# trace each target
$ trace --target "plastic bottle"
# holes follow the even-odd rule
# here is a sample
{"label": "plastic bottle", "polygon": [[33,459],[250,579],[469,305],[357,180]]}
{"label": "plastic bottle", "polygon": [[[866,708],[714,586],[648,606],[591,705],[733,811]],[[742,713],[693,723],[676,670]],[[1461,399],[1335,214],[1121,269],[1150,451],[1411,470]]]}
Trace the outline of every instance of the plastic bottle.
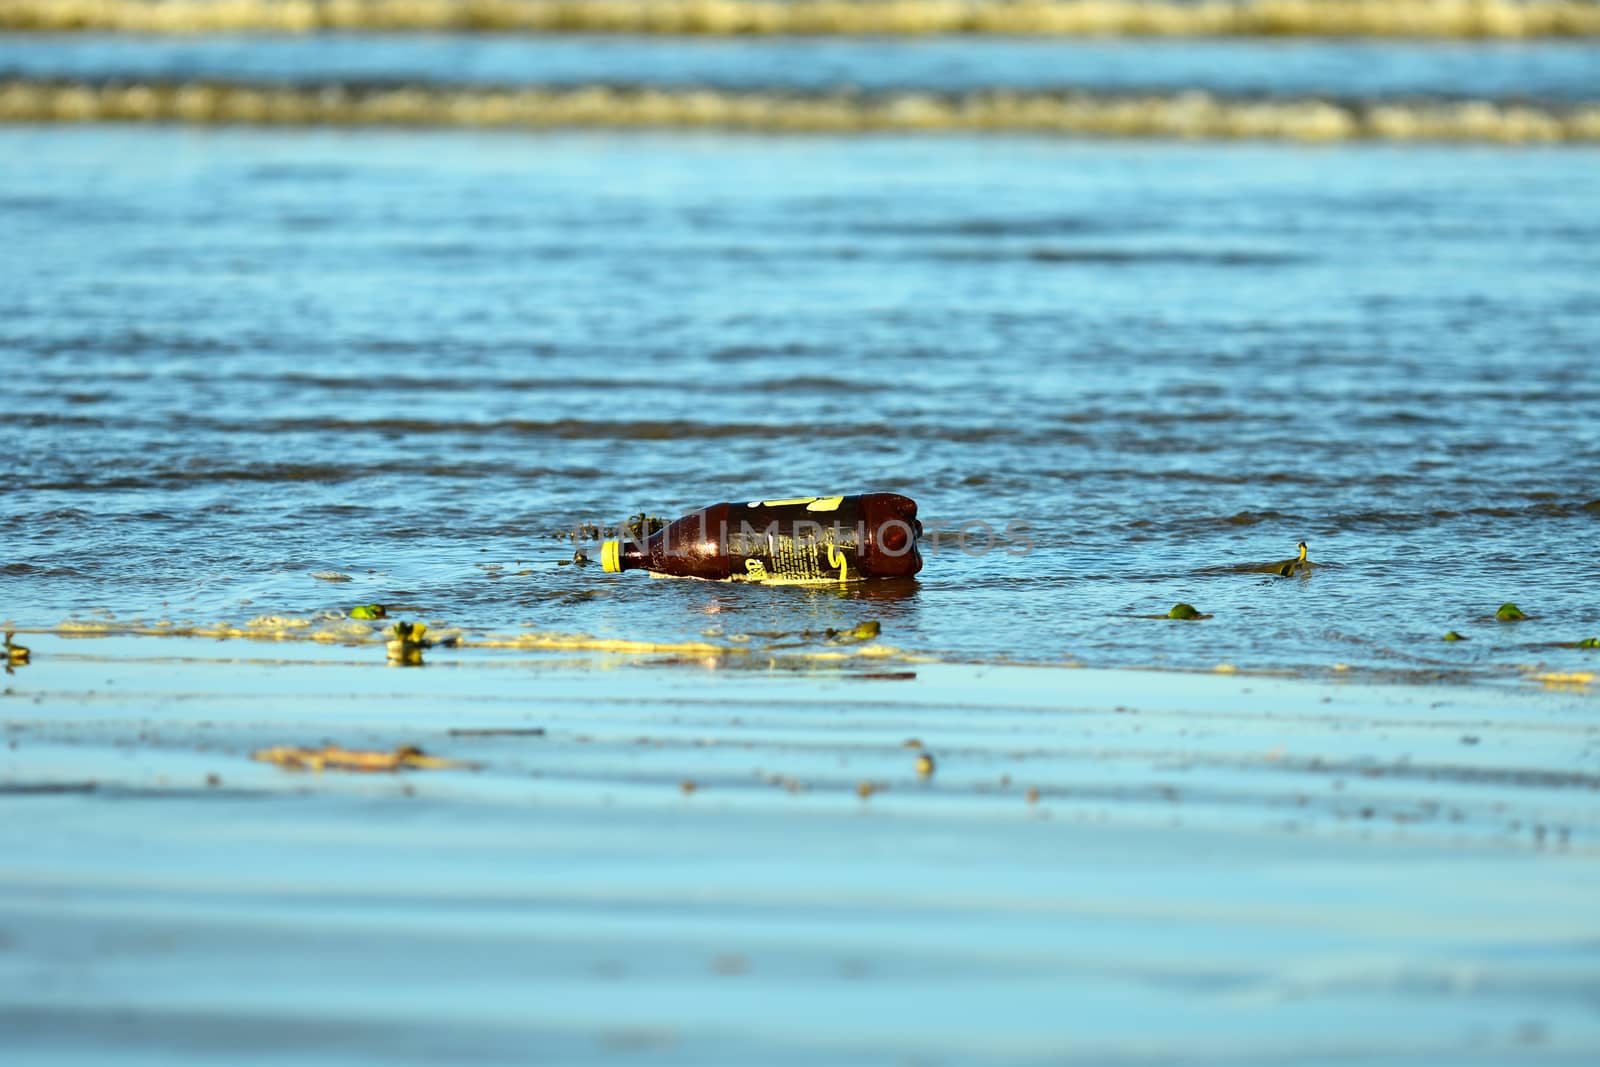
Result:
{"label": "plastic bottle", "polygon": [[601,554],[604,571],[644,570],[670,576],[777,583],[835,583],[867,579],[911,577],[923,565],[916,543],[922,532],[915,502],[898,494],[874,493],[854,496],[815,497],[715,504],[676,520],[642,540],[624,539],[603,542]]}

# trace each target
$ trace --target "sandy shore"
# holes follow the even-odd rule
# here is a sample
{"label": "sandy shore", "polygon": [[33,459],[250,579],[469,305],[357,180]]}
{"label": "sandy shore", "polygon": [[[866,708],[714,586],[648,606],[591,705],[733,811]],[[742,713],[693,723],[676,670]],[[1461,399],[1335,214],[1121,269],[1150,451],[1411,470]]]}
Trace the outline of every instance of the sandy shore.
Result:
{"label": "sandy shore", "polygon": [[[1600,1057],[1600,701],[1592,685],[1391,686],[1344,679],[971,666],[883,661],[768,663],[527,650],[431,649],[425,669],[386,667],[381,648],[168,638],[38,637],[32,660],[0,684],[0,1042],[12,1063],[199,1062],[580,1062],[617,1057],[671,1063],[1581,1063]],[[289,771],[250,756],[262,747],[332,744],[382,751],[409,744],[475,767],[372,774]]]}

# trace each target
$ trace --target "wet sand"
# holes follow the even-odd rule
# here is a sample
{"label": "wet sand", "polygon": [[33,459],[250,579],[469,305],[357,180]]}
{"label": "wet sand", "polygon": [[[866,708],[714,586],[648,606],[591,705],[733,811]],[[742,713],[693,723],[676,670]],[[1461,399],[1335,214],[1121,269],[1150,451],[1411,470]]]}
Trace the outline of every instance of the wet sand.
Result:
{"label": "wet sand", "polygon": [[[12,1063],[360,1062],[969,1063],[1584,1063],[1600,1055],[1600,702],[1589,684],[1389,685],[1346,677],[968,666],[852,657],[836,661],[439,648],[420,670],[385,666],[382,647],[167,638],[29,636],[34,658],[0,684],[0,1041]],[[365,750],[412,745],[477,767],[375,774],[294,772],[250,758],[258,748],[332,743]]]}

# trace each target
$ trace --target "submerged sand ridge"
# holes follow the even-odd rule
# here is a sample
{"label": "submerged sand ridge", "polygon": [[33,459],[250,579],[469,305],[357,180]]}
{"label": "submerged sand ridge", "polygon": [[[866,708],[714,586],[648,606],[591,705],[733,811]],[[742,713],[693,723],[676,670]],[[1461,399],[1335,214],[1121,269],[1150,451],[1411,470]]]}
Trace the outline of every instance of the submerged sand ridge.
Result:
{"label": "submerged sand ridge", "polygon": [[0,28],[54,31],[108,31],[178,34],[216,32],[312,33],[334,30],[621,33],[720,36],[755,35],[874,35],[913,36],[957,34],[1172,37],[1231,35],[1273,37],[1315,35],[1390,37],[1519,39],[1532,37],[1600,35],[1600,6],[1581,0],[1280,0],[1176,2],[1172,0],[1021,0],[1017,2],[962,2],[958,0],[792,0],[581,0],[52,0],[13,0],[0,10]]}
{"label": "submerged sand ridge", "polygon": [[665,129],[705,129],[771,133],[997,132],[1192,140],[1274,140],[1309,143],[1358,141],[1528,144],[1600,142],[1600,105],[1468,100],[1233,99],[1202,91],[1150,95],[1000,90],[947,94],[929,92],[855,93],[799,93],[611,86],[549,87],[254,85],[211,82],[89,83],[14,80],[0,83],[0,123],[109,122],[269,126]]}

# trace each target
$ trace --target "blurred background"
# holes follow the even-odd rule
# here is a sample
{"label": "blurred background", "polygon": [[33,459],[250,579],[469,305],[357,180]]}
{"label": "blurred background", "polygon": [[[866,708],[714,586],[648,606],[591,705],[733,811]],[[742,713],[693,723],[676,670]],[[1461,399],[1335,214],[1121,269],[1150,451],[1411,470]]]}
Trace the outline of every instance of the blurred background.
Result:
{"label": "blurred background", "polygon": [[[169,630],[334,613],[373,600],[472,634],[563,631],[672,641],[881,622],[895,645],[953,659],[1501,674],[1529,661],[1570,667],[1600,618],[1591,550],[1600,518],[1599,307],[1600,6],[1587,2],[1066,2],[610,0],[7,0],[0,21],[0,349],[12,371],[1,398],[0,617],[15,626],[103,623]],[[910,587],[772,590],[662,582],[565,565],[586,527],[724,501],[882,489],[911,494],[943,535]],[[1284,580],[1260,571],[1305,540],[1317,570]],[[1180,599],[1215,617],[1199,627],[1165,622]],[[1507,599],[1536,617],[1514,628],[1490,621]]]}

